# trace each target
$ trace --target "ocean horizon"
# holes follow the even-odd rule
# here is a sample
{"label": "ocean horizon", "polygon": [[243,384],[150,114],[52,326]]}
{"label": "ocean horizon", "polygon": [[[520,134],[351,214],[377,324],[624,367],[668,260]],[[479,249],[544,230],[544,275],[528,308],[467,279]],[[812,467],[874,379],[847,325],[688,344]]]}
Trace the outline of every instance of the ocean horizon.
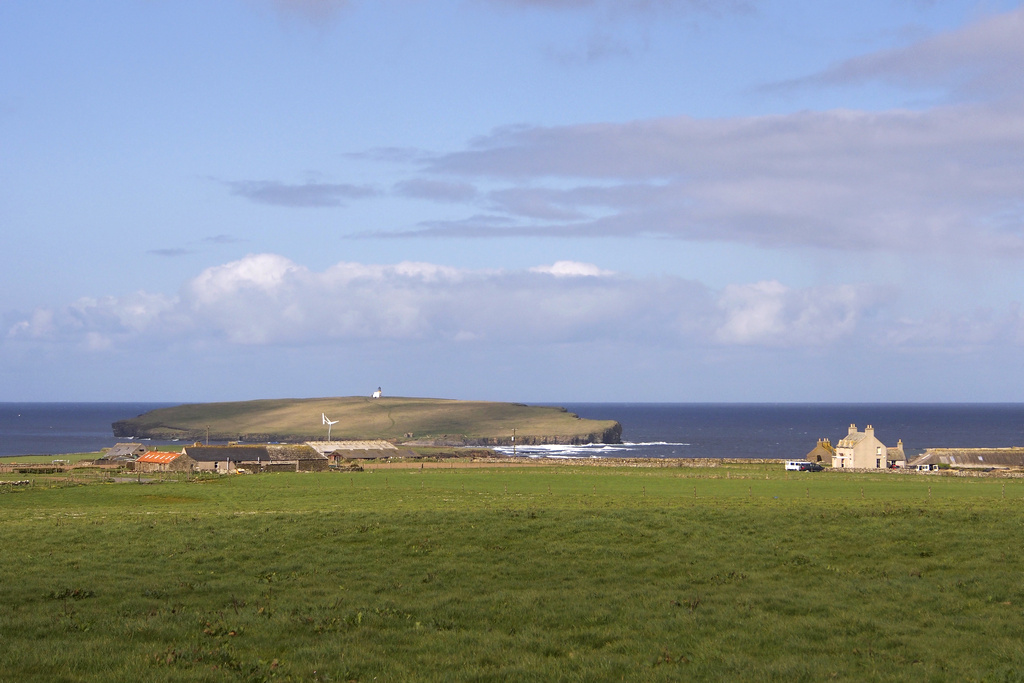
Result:
{"label": "ocean horizon", "polygon": [[[846,435],[850,424],[875,426],[876,436],[889,447],[901,439],[909,457],[932,447],[999,447],[1024,446],[1024,403],[846,403],[546,403],[535,404],[559,406],[584,418],[618,420],[623,426],[622,443],[572,446],[517,446],[514,454],[525,457],[758,458],[798,458],[809,452],[820,438],[829,438],[833,444]],[[110,423],[178,403],[152,402],[0,402],[0,457],[18,455],[52,455],[99,451],[123,440],[114,437]],[[179,442],[142,440],[155,446]],[[497,450],[511,455],[512,447]]]}

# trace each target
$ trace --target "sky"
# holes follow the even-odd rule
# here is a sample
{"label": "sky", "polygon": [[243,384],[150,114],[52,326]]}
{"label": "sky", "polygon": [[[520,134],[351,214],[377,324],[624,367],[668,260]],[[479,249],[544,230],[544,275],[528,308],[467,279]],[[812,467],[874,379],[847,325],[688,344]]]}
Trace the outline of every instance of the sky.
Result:
{"label": "sky", "polygon": [[536,402],[1020,402],[1024,395],[1024,4],[997,0],[228,0],[0,1],[0,401],[212,401],[369,394],[380,385],[386,395]]}

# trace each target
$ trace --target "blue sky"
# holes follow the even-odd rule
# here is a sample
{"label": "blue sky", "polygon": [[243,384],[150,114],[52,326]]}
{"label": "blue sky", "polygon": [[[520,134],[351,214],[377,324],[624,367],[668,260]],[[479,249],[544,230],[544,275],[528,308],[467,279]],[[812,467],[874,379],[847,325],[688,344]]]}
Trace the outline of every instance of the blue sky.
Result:
{"label": "blue sky", "polygon": [[1024,377],[1024,6],[1017,2],[950,0],[787,1],[623,0],[255,0],[67,3],[7,0],[0,13],[0,400],[209,400],[366,394],[381,385],[388,394],[528,401],[1020,401]]}

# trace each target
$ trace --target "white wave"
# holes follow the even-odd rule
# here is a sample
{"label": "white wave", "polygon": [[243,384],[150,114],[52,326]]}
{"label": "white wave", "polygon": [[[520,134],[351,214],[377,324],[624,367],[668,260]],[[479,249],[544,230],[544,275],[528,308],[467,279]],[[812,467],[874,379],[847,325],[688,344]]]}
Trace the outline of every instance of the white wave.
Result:
{"label": "white wave", "polygon": [[495,447],[495,451],[504,455],[514,455],[532,458],[558,458],[565,459],[576,458],[629,457],[633,455],[641,455],[650,449],[679,448],[690,446],[686,443],[658,442],[628,442],[617,444],[580,444],[576,445],[558,444],[547,444],[507,446]]}

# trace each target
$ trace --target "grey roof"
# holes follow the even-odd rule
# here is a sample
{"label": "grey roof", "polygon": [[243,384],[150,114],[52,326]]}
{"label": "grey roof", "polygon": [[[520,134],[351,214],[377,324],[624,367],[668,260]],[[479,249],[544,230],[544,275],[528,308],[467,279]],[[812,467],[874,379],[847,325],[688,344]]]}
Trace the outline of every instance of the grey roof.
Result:
{"label": "grey roof", "polygon": [[334,440],[330,441],[310,441],[305,444],[325,455],[338,451],[375,450],[373,451],[389,450],[393,451],[397,450],[396,446],[388,441],[382,440]]}
{"label": "grey roof", "polygon": [[1004,468],[1013,467],[1017,468],[1024,467],[1024,447],[1010,447],[1006,448],[935,448],[929,449],[922,455],[910,462],[907,466],[915,466],[927,464],[945,464],[954,467],[967,467],[984,468],[997,467]]}
{"label": "grey roof", "polygon": [[109,461],[116,460],[133,460],[147,451],[147,447],[138,443],[118,443],[107,450],[102,459]]}
{"label": "grey roof", "polygon": [[229,460],[233,462],[264,462],[310,460],[325,460],[326,458],[311,447],[304,445],[290,445],[269,444],[265,445],[221,446],[190,446],[185,448],[186,454],[198,462],[221,462]]}
{"label": "grey roof", "polygon": [[329,454],[331,458],[341,458],[347,460],[353,460],[362,459],[367,460],[393,458],[417,458],[421,456],[413,451],[404,449],[393,448],[384,449],[337,449]]}
{"label": "grey roof", "polygon": [[862,432],[855,432],[850,434],[849,434],[837,442],[836,448],[845,447],[852,447],[868,436]]}

